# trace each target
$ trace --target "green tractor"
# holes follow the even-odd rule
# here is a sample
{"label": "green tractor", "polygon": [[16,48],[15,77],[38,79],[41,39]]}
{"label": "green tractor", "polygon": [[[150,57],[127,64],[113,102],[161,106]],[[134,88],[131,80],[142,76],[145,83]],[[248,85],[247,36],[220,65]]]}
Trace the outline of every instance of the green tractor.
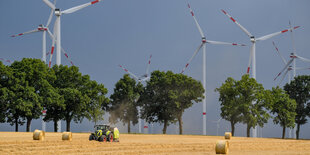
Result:
{"label": "green tractor", "polygon": [[95,130],[95,132],[90,134],[89,139],[90,141],[95,140],[101,142],[107,142],[105,141],[112,142],[119,142],[119,130],[115,127],[110,127],[110,125],[104,124],[102,125],[96,125],[94,126]]}

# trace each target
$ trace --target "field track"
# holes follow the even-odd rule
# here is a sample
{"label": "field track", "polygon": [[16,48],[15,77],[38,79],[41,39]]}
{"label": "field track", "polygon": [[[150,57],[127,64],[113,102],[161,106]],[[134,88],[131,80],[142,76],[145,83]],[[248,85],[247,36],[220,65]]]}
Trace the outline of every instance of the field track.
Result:
{"label": "field track", "polygon": [[[88,140],[89,134],[87,133],[73,133],[73,141],[61,141],[61,133],[46,133],[45,140],[43,141],[36,141],[32,140],[32,132],[28,133],[22,132],[14,133],[16,132],[0,132],[0,155],[9,154],[125,154],[123,155],[132,154],[201,154],[215,154],[215,146],[216,140],[223,140],[224,136],[207,136],[185,135],[150,135],[128,134],[120,134],[120,142],[106,143]],[[279,154],[293,155],[302,154],[302,155],[306,154],[310,155],[310,140],[288,140],[265,138],[255,138],[233,137],[229,142],[229,154],[234,155],[241,155],[260,154],[264,155]]]}

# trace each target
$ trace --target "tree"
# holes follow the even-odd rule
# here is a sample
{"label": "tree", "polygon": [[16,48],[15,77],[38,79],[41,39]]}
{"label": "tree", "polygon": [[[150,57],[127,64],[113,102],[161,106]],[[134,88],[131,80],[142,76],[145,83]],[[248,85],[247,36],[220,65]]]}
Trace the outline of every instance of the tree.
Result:
{"label": "tree", "polygon": [[280,124],[283,129],[282,134],[282,139],[286,138],[285,137],[285,131],[287,127],[293,128],[295,123],[296,109],[296,104],[295,100],[289,98],[289,95],[286,94],[285,91],[278,87],[274,88],[272,88],[272,90],[268,92],[271,94],[271,112],[277,115],[273,118],[273,122],[276,124]]}
{"label": "tree", "polygon": [[303,76],[298,76],[294,78],[294,80],[284,86],[284,90],[289,94],[290,98],[295,100],[297,104],[295,121],[297,125],[297,128],[296,133],[297,137],[295,138],[299,139],[300,127],[302,125],[308,122],[306,117],[310,115],[310,103],[308,102],[310,98],[310,76],[308,75],[301,75]]}
{"label": "tree", "polygon": [[64,106],[65,106],[62,112],[52,117],[55,117],[63,119],[66,121],[66,130],[70,132],[70,124],[73,119],[76,123],[80,122],[84,119],[83,118],[88,116],[87,111],[89,109],[89,105],[91,101],[91,99],[88,95],[86,90],[88,89],[87,85],[91,82],[90,77],[87,75],[82,75],[79,71],[78,67],[74,66],[69,67],[67,66],[60,65],[60,66],[55,65],[54,67],[53,65],[53,71],[55,72],[56,80],[52,82],[53,87],[57,89],[57,90],[64,100]]}
{"label": "tree", "polygon": [[176,113],[176,117],[179,123],[179,134],[183,134],[183,125],[182,117],[185,110],[186,109],[190,108],[196,101],[196,103],[201,102],[204,97],[203,92],[204,94],[204,89],[201,83],[198,81],[192,78],[182,74],[173,74],[172,78],[171,89],[169,95],[169,96],[175,104]]}
{"label": "tree", "polygon": [[0,114],[0,123],[4,123],[6,120],[6,116],[8,108],[9,102],[9,96],[13,95],[12,94],[12,92],[8,89],[10,78],[12,74],[9,67],[5,66],[0,60],[0,109],[1,113]]}
{"label": "tree", "polygon": [[145,89],[139,100],[139,105],[143,106],[142,107],[141,112],[141,117],[145,119],[146,119],[147,122],[157,122],[164,125],[163,128],[163,134],[166,134],[167,127],[172,123],[176,123],[176,106],[170,95],[171,93],[173,96],[173,92],[171,91],[171,87],[173,72],[169,71],[165,72],[157,71],[153,71],[151,75],[150,81],[148,81]]}
{"label": "tree", "polygon": [[219,92],[220,96],[219,95],[219,100],[221,103],[221,114],[220,114],[222,118],[230,122],[231,126],[232,136],[234,136],[235,130],[235,124],[236,124],[242,121],[242,117],[240,111],[241,111],[240,100],[240,95],[238,90],[237,89],[237,81],[236,81],[232,78],[230,77],[226,79],[225,84],[224,82],[220,88],[216,88],[215,91]]}
{"label": "tree", "polygon": [[[22,104],[20,103],[20,106],[25,106],[24,108],[20,108],[24,110],[24,116],[22,117],[25,117],[27,121],[26,131],[29,132],[30,130],[31,121],[34,119],[38,119],[42,113],[40,112],[44,109],[43,108],[42,104],[44,99],[39,95],[43,95],[40,92],[44,89],[44,85],[48,84],[47,80],[49,76],[48,71],[48,67],[42,61],[38,59],[25,58],[21,61],[15,61],[10,67],[12,68],[13,72],[15,78],[20,79],[18,80],[19,82],[20,88],[23,87],[22,90],[26,91],[23,93],[19,94],[18,98],[18,102],[25,102]],[[20,89],[17,91],[21,91]]]}
{"label": "tree", "polygon": [[85,88],[84,94],[85,92],[90,99],[90,103],[88,107],[87,113],[88,113],[87,117],[88,119],[93,121],[95,124],[96,125],[98,121],[103,120],[104,111],[106,111],[110,100],[103,95],[106,95],[108,91],[104,86],[103,84],[99,84],[95,81],[90,81]]}
{"label": "tree", "polygon": [[128,133],[130,133],[130,126],[131,122],[134,125],[138,123],[138,119],[137,100],[143,87],[141,83],[136,84],[136,82],[134,79],[130,78],[128,74],[125,74],[115,85],[114,92],[110,97],[110,104],[109,111],[110,115],[109,120],[114,123],[118,120],[122,121],[124,125],[127,124],[128,128]]}
{"label": "tree", "polygon": [[263,87],[262,84],[257,83],[255,79],[253,78],[249,78],[249,75],[243,75],[240,81],[237,81],[237,90],[239,94],[240,111],[243,123],[247,124],[247,137],[250,137],[250,129],[256,127],[257,125],[261,127],[263,127],[270,117],[266,109],[267,106],[268,108],[268,102],[266,96],[266,92]]}

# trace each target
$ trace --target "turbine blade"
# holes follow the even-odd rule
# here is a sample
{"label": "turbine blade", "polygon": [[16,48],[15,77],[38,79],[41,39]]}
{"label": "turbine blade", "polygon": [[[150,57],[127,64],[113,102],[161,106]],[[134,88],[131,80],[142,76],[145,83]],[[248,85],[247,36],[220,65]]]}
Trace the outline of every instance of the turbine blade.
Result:
{"label": "turbine blade", "polygon": [[7,59],[1,58],[0,57],[0,61],[7,62],[7,63],[11,63],[11,61]]}
{"label": "turbine blade", "polygon": [[[51,9],[51,11],[47,22],[46,27],[48,27],[52,19],[54,11],[54,9]],[[54,5],[55,7],[56,3],[56,0],[54,0],[53,6]]]}
{"label": "turbine blade", "polygon": [[[292,29],[293,31],[290,20],[289,23],[289,24],[291,31],[290,29],[292,43],[293,49],[293,53],[296,53],[295,41],[294,40],[293,32]],[[299,27],[300,26],[296,26],[296,27],[293,28],[295,29]]]}
{"label": "turbine blade", "polygon": [[35,29],[27,32],[16,34],[18,35],[13,35],[10,37],[15,37],[27,34],[34,33],[42,30],[39,28],[37,29]]}
{"label": "turbine blade", "polygon": [[289,69],[286,69],[286,70],[279,83],[279,85],[280,85],[289,71]]}
{"label": "turbine blade", "polygon": [[295,55],[296,57],[297,58],[305,62],[310,62],[310,60],[306,58],[300,57],[302,56]]}
{"label": "turbine blade", "polygon": [[55,10],[56,8],[54,4],[53,4],[48,0],[43,0],[43,2],[49,6],[52,10]]}
{"label": "turbine blade", "polygon": [[101,1],[102,0],[94,0],[94,1],[83,4],[75,7],[73,7],[69,9],[62,11],[63,14],[67,14],[75,12],[86,7]]}
{"label": "turbine blade", "polygon": [[207,43],[214,44],[223,45],[227,45],[240,46],[247,46],[245,44],[241,44],[233,43],[224,42],[216,41],[206,40]]}
{"label": "turbine blade", "polygon": [[149,58],[146,72],[146,75],[149,76],[149,70],[152,56],[152,53]]}
{"label": "turbine blade", "polygon": [[139,79],[136,75],[132,73],[121,65],[118,66],[121,67],[124,71],[128,73],[132,76],[137,80],[139,80]]}
{"label": "turbine blade", "polygon": [[306,67],[300,68],[302,67],[297,67],[294,69],[299,70],[306,70],[310,69],[310,67]]}
{"label": "turbine blade", "polygon": [[281,75],[284,70],[288,68],[291,63],[293,62],[294,58],[290,59],[290,60],[280,72],[281,73],[278,73],[276,77],[273,79],[275,80]]}
{"label": "turbine blade", "polygon": [[277,32],[263,36],[256,39],[257,41],[261,41],[266,40],[278,35],[292,30],[292,29],[296,29],[300,27],[298,26],[296,26],[296,27],[288,29],[287,29]]}
{"label": "turbine blade", "polygon": [[49,62],[49,68],[51,68],[51,63],[54,51],[56,39],[57,38],[56,34],[55,34],[57,30],[56,27],[58,21],[56,20],[54,24],[54,26],[53,30],[54,34],[50,36],[52,37],[52,43],[51,54]]}
{"label": "turbine blade", "polygon": [[70,59],[68,55],[62,47],[61,46],[61,50],[64,54],[67,59],[71,64],[73,67],[74,65],[74,64],[72,60]]}
{"label": "turbine blade", "polygon": [[198,53],[201,48],[204,44],[205,43],[200,44],[199,46],[194,53],[187,63],[186,66],[182,69],[181,74],[183,74],[185,70],[189,65],[192,60]]}
{"label": "turbine blade", "polygon": [[188,7],[190,10],[190,12],[194,20],[197,27],[202,38],[205,38],[205,36],[196,18],[192,9],[191,8],[190,4],[188,2]]}
{"label": "turbine blade", "polygon": [[275,47],[276,50],[278,54],[281,58],[285,65],[286,63],[287,65],[287,62],[280,52],[277,46],[276,46],[274,42],[272,42],[274,47]]}
{"label": "turbine blade", "polygon": [[238,27],[243,31],[250,37],[254,36],[245,28],[240,24],[231,16],[225,11],[222,9],[221,11],[226,15],[236,24],[237,24]]}

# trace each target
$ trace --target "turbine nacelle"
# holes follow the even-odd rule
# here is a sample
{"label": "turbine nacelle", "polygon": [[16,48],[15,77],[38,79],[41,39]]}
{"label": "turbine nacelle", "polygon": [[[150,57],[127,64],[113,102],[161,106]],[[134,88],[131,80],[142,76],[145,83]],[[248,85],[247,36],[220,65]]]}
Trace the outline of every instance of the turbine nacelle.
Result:
{"label": "turbine nacelle", "polygon": [[204,43],[208,42],[206,40],[206,37],[202,37],[202,42]]}
{"label": "turbine nacelle", "polygon": [[57,16],[61,16],[61,12],[60,9],[56,8],[58,9],[55,9],[55,15]]}
{"label": "turbine nacelle", "polygon": [[251,35],[250,40],[253,44],[254,43],[256,42],[255,38],[256,37],[252,36]]}

